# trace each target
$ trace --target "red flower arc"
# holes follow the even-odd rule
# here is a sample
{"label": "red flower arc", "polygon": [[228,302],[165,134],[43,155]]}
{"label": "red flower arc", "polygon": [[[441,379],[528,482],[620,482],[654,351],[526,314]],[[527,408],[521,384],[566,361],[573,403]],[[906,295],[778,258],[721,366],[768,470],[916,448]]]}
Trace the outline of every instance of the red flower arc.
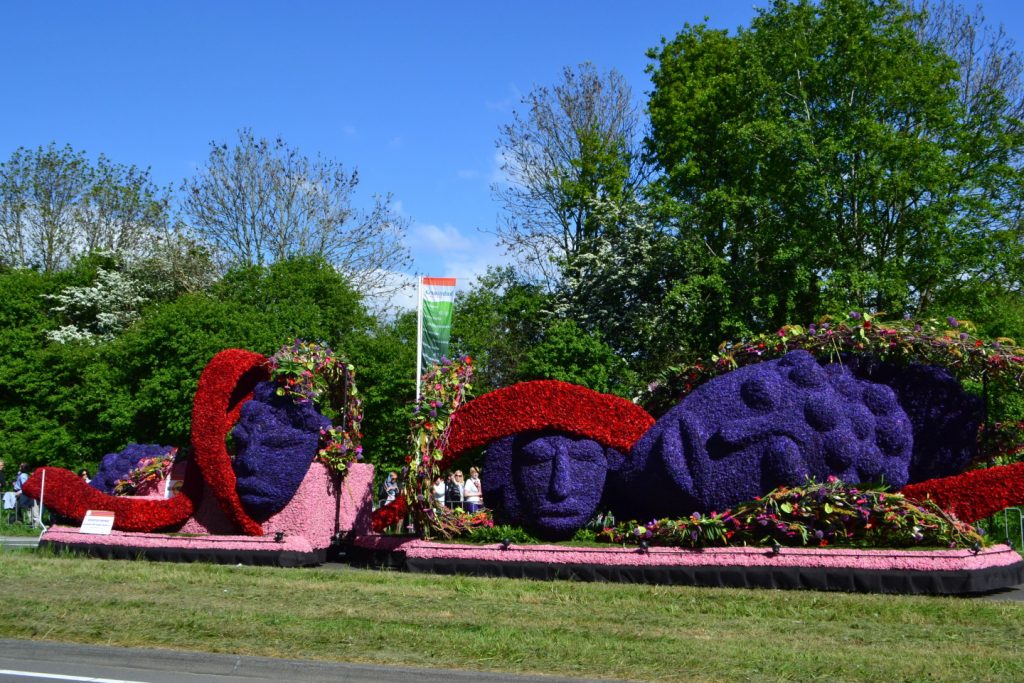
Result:
{"label": "red flower arc", "polygon": [[600,393],[584,387],[555,380],[539,380],[520,383],[488,393],[463,405],[453,415],[443,449],[445,458],[439,463],[442,468],[467,451],[520,432],[551,429],[594,440],[602,445],[628,454],[634,444],[656,421],[642,408],[623,398]]}
{"label": "red flower arc", "polygon": [[115,512],[115,528],[125,531],[154,531],[180,525],[191,515],[202,491],[202,480],[206,482],[227,517],[247,535],[263,535],[262,526],[244,512],[235,487],[236,479],[224,440],[237,419],[242,406],[250,397],[255,384],[267,378],[266,358],[260,354],[239,349],[220,351],[207,365],[200,378],[192,412],[192,437],[194,460],[187,473],[183,494],[168,500],[150,500],[111,496],[92,488],[70,471],[51,467],[39,468],[25,484],[25,493],[37,499],[42,495],[42,472],[46,472],[45,504],[62,515],[80,520],[90,508]]}
{"label": "red flower arc", "polygon": [[192,411],[192,436],[193,456],[207,484],[215,496],[224,514],[246,534],[257,536],[263,534],[262,526],[248,515],[243,508],[236,489],[237,480],[225,442],[226,436],[238,418],[243,404],[252,396],[253,389],[258,382],[268,379],[269,375],[265,357],[260,354],[240,349],[228,349],[218,353],[207,365],[200,377]]}

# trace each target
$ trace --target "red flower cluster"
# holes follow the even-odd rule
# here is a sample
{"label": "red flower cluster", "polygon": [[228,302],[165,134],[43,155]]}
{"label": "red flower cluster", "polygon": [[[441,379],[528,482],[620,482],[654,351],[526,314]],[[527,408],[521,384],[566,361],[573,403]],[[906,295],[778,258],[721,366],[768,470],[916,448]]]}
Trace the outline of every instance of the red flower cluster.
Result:
{"label": "red flower cluster", "polygon": [[440,464],[442,468],[466,451],[519,432],[538,430],[556,430],[591,439],[605,446],[627,454],[634,444],[654,423],[654,419],[642,408],[623,398],[599,393],[585,387],[554,380],[540,380],[517,384],[491,392],[463,405],[454,413],[443,450],[445,456]]}
{"label": "red flower cluster", "polygon": [[[37,470],[24,486],[25,493],[38,500],[41,494],[45,494],[43,503],[63,516],[78,520],[83,519],[88,510],[103,510],[115,512],[115,528],[125,531],[148,532],[172,527],[183,523],[193,512],[193,501],[186,495],[179,495],[169,500],[152,500],[108,495],[88,485],[75,473],[65,469],[50,467],[42,467]],[[45,492],[41,490],[44,470],[45,474]]]}
{"label": "red flower cluster", "polygon": [[268,380],[269,374],[265,357],[260,354],[240,349],[228,349],[220,352],[209,362],[200,377],[192,411],[192,444],[195,461],[226,517],[238,526],[245,534],[257,536],[263,534],[262,526],[245,512],[236,489],[237,480],[225,442],[228,432],[237,420],[243,404],[251,397],[253,389],[258,382]]}
{"label": "red flower cluster", "polygon": [[187,471],[183,494],[168,500],[148,500],[107,495],[89,486],[71,471],[51,467],[41,468],[25,483],[24,493],[38,499],[42,491],[42,470],[46,471],[45,504],[63,516],[80,520],[89,509],[115,512],[115,528],[125,531],[147,532],[171,527],[184,522],[191,514],[202,492],[201,478],[206,481],[227,517],[249,535],[263,535],[262,527],[243,511],[235,486],[236,479],[225,444],[226,435],[238,418],[242,405],[250,398],[253,387],[268,376],[265,357],[257,353],[236,349],[228,349],[217,354],[203,370],[195,398],[192,417],[192,437],[195,459]]}
{"label": "red flower cluster", "polygon": [[954,514],[961,521],[972,523],[990,516],[1006,508],[1024,503],[1024,462],[970,471],[958,475],[928,480],[906,486],[900,492],[908,498],[922,500],[930,498],[943,509]]}
{"label": "red flower cluster", "polygon": [[373,512],[372,519],[372,530],[376,533],[380,533],[404,519],[408,510],[406,499],[404,495],[399,495],[393,502],[379,508]]}

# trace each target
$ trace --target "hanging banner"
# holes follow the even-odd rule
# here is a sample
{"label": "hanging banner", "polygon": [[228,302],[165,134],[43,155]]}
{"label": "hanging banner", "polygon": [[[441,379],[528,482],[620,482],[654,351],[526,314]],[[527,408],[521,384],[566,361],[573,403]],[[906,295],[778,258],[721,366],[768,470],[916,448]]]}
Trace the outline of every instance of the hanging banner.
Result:
{"label": "hanging banner", "polygon": [[456,282],[456,278],[422,277],[419,285],[417,377],[417,399],[419,395],[419,382],[424,370],[436,363],[440,363],[442,357],[447,355],[451,331],[452,314]]}

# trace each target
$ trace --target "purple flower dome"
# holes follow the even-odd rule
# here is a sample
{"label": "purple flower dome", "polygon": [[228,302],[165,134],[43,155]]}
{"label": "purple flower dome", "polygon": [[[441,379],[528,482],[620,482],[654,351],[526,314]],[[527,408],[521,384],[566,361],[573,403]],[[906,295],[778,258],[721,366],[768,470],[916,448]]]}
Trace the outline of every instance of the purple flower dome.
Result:
{"label": "purple flower dome", "polygon": [[897,489],[907,483],[912,444],[911,425],[891,388],[859,380],[841,365],[821,367],[808,352],[795,350],[782,358],[740,368],[703,384],[663,417],[637,442],[623,468],[609,475],[609,504],[619,518],[642,518],[687,515],[695,511],[720,510],[761,495],[778,486],[802,484],[807,476],[823,480],[831,474],[851,483],[882,480]]}
{"label": "purple flower dome", "polygon": [[163,456],[174,450],[173,447],[154,444],[130,444],[120,452],[107,454],[102,459],[96,475],[90,480],[89,485],[104,493],[114,495],[115,484],[118,480],[127,476],[138,464],[143,459]]}

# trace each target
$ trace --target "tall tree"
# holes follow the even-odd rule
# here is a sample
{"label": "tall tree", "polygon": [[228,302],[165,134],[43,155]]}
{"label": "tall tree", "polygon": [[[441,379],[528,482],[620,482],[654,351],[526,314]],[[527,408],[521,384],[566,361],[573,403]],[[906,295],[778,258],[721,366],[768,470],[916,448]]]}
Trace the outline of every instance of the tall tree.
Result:
{"label": "tall tree", "polygon": [[148,170],[113,163],[101,154],[94,166],[83,153],[68,146],[60,148],[52,144],[34,149],[18,148],[0,168],[0,263],[15,267],[35,267],[49,273],[68,267],[74,258],[95,250],[111,251],[131,256],[139,254],[157,236],[165,232],[169,206],[168,194],[152,184]]}
{"label": "tall tree", "polygon": [[502,158],[506,182],[494,184],[493,191],[506,210],[497,231],[501,243],[551,286],[560,280],[560,263],[578,252],[585,241],[601,230],[590,209],[590,200],[597,198],[623,199],[634,195],[645,177],[645,167],[640,153],[641,123],[630,87],[617,71],[602,73],[591,63],[564,68],[561,82],[553,87],[537,87],[523,98],[524,111],[515,113],[512,122],[502,127],[497,144]]}
{"label": "tall tree", "polygon": [[918,36],[919,17],[897,0],[778,0],[735,35],[691,25],[653,52],[650,153],[664,174],[658,190],[679,223],[679,238],[707,246],[710,268],[726,278],[723,319],[758,330],[825,312],[860,307],[896,313],[926,310],[936,291],[999,267],[1007,255],[999,246],[1019,241],[1014,217],[1020,195],[1019,156],[1024,146],[1017,119],[1006,107],[1007,89],[988,89],[967,112],[958,87],[962,77],[958,64],[940,45]]}
{"label": "tall tree", "polygon": [[408,224],[391,207],[391,196],[374,195],[371,209],[363,211],[353,207],[353,196],[359,181],[357,171],[348,172],[338,161],[307,157],[281,139],[256,138],[251,130],[241,129],[235,146],[212,142],[206,166],[195,176],[182,184],[182,206],[192,229],[232,265],[268,265],[292,256],[319,255],[332,264],[362,293],[397,287],[388,273],[409,264],[409,252],[402,242]]}

